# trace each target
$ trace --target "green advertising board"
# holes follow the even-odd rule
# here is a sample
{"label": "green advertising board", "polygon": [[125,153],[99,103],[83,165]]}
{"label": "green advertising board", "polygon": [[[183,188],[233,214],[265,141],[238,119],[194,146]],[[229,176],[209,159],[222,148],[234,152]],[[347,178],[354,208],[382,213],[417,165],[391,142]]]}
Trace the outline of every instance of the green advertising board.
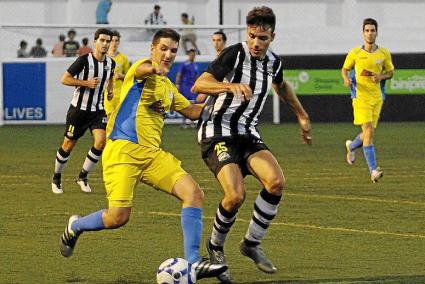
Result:
{"label": "green advertising board", "polygon": [[[340,71],[340,70],[331,69],[333,70],[285,70],[283,74],[286,81],[292,85],[298,95],[349,95],[350,92],[348,88],[344,87]],[[405,94],[410,95],[425,94],[425,69],[399,69],[401,70],[396,70],[392,79],[386,82],[385,90],[387,94]]]}

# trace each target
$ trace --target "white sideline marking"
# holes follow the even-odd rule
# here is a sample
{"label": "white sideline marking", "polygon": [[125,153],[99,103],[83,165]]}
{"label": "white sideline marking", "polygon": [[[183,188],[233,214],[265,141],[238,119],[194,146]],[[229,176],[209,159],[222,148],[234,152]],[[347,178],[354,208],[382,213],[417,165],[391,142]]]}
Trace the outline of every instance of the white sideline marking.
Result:
{"label": "white sideline marking", "polygon": [[[364,230],[348,228],[338,227],[329,227],[313,225],[303,224],[290,223],[280,222],[270,224],[272,225],[293,227],[300,228],[312,229],[333,231],[346,232],[360,233],[364,234],[387,235],[392,236],[414,238],[425,239],[425,235],[418,234],[404,233],[388,232],[384,231],[368,230]],[[177,213],[163,212],[152,211],[147,214],[161,216],[166,216],[179,217],[182,215]],[[237,221],[240,222],[249,223],[251,220],[247,220],[238,218]],[[214,217],[204,216],[203,219],[207,219],[212,220],[216,218]],[[141,211],[137,213],[142,213]]]}

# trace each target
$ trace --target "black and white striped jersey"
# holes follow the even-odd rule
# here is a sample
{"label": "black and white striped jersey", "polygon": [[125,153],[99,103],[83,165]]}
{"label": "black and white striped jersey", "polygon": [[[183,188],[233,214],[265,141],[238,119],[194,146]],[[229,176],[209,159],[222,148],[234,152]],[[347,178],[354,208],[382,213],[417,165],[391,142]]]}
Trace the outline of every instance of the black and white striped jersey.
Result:
{"label": "black and white striped jersey", "polygon": [[239,98],[230,93],[223,93],[217,96],[208,96],[203,109],[199,123],[198,138],[199,142],[208,138],[227,137],[241,135],[253,135],[260,138],[260,135],[257,129],[258,119],[266,100],[267,96],[271,89],[273,83],[280,84],[283,80],[283,72],[281,60],[276,54],[268,50],[264,59],[260,60],[251,57],[247,44],[243,42],[228,47],[221,52],[218,58],[213,61],[208,67],[206,71],[211,74],[219,81],[227,80],[232,83],[244,83],[249,85],[253,92],[253,96],[250,101],[244,102]]}
{"label": "black and white striped jersey", "polygon": [[86,80],[90,78],[99,77],[100,82],[94,90],[86,87],[76,87],[74,93],[71,103],[71,105],[81,110],[94,111],[104,110],[104,91],[109,79],[113,77],[115,66],[115,61],[106,55],[105,60],[101,62],[94,57],[92,53],[90,53],[78,57],[71,66],[67,70],[74,78],[81,80]]}

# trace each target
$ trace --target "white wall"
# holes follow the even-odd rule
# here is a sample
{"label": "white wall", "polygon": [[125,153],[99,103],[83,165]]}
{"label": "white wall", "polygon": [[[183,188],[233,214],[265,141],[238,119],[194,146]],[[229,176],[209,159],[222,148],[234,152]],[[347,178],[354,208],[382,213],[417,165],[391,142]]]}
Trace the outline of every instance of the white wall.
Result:
{"label": "white wall", "polygon": [[[269,0],[224,0],[224,25],[238,24],[240,20],[244,23],[247,12],[255,6],[267,5],[273,8],[277,16],[276,39],[273,46],[276,52],[283,54],[322,54],[345,53],[352,47],[362,43],[361,32],[362,19],[372,17],[378,20],[379,26],[378,44],[386,47],[392,52],[422,52],[425,47],[425,21],[423,15],[425,11],[425,1],[421,0]],[[27,23],[76,24],[93,24],[95,20],[95,8],[99,0],[0,0],[0,21],[4,23]],[[128,25],[143,24],[144,17],[152,11],[154,3],[162,6],[162,11],[169,24],[180,24],[180,12],[186,12],[195,15],[196,24],[204,25],[218,24],[218,0],[113,0],[113,5],[109,18],[111,25]],[[13,45],[13,54],[18,46],[17,41]],[[205,48],[209,45],[208,41],[200,44]],[[27,36],[35,39],[36,35]]]}

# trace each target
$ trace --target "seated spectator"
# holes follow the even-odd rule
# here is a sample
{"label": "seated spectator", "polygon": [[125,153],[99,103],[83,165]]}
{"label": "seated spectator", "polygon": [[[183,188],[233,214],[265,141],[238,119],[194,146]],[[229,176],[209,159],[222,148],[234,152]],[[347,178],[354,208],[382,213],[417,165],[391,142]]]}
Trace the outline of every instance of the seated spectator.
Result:
{"label": "seated spectator", "polygon": [[68,40],[64,42],[63,49],[64,54],[66,57],[70,57],[77,56],[77,53],[80,46],[78,42],[79,41],[74,40],[74,39],[76,35],[76,31],[72,29],[70,30],[69,30],[67,34],[68,36]]}
{"label": "seated spectator", "polygon": [[163,16],[160,12],[161,7],[159,5],[155,5],[154,7],[154,11],[147,16],[145,20],[145,24],[150,25],[166,25],[167,23]]}
{"label": "seated spectator", "polygon": [[59,37],[59,42],[55,44],[52,50],[52,55],[55,57],[60,57],[64,56],[63,49],[64,42],[65,40],[65,36],[64,34],[60,34]]}
{"label": "seated spectator", "polygon": [[[186,53],[187,54],[189,50],[186,42],[190,42],[195,49],[198,55],[200,52],[197,46],[196,42],[197,38],[195,33],[193,29],[183,29],[182,33],[181,34],[181,39],[183,47]],[[182,24],[185,25],[193,25],[194,23],[194,19],[190,20],[188,14],[186,13],[182,13],[181,16]]]}
{"label": "seated spectator", "polygon": [[45,48],[42,45],[42,40],[41,38],[37,38],[36,43],[36,45],[31,48],[30,55],[31,57],[40,58],[45,57],[47,56],[47,52]]}
{"label": "seated spectator", "polygon": [[20,43],[20,47],[17,51],[17,57],[20,58],[25,58],[29,57],[29,54],[26,49],[27,47],[27,42],[24,40],[23,39]]}
{"label": "seated spectator", "polygon": [[100,0],[97,6],[96,11],[96,24],[109,24],[108,18],[108,14],[110,11],[112,5],[112,1],[110,0]]}
{"label": "seated spectator", "polygon": [[78,54],[79,56],[87,54],[93,51],[88,45],[88,38],[83,38],[82,41],[82,45],[78,50]]}

